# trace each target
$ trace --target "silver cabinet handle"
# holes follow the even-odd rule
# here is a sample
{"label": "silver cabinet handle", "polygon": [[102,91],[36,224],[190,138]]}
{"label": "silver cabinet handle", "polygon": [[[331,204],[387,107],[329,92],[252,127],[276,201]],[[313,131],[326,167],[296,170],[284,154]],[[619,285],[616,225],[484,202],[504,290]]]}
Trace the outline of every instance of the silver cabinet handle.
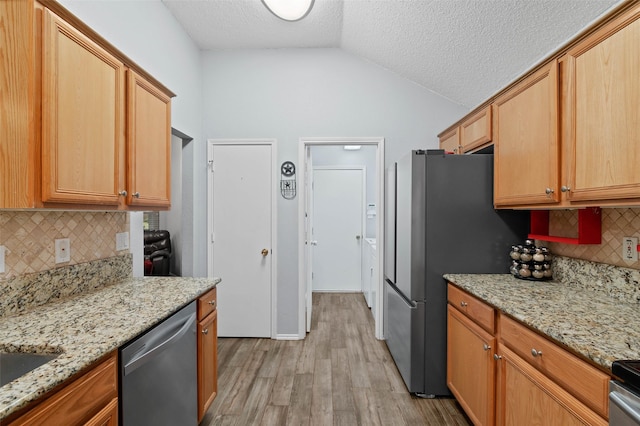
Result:
{"label": "silver cabinet handle", "polygon": [[549,195],[555,192],[554,191],[554,190],[550,188],[546,188],[545,191],[546,194]]}
{"label": "silver cabinet handle", "polygon": [[468,306],[468,303],[463,301],[460,302],[461,307],[465,307]]}
{"label": "silver cabinet handle", "polygon": [[215,306],[216,302],[215,300],[212,300],[207,303],[210,304],[208,305]]}
{"label": "silver cabinet handle", "polygon": [[127,191],[125,190],[121,190],[123,191],[118,192],[118,195],[125,197],[128,195]]}
{"label": "silver cabinet handle", "polygon": [[483,345],[483,350],[486,351],[492,348],[491,347],[491,346],[486,344]]}
{"label": "silver cabinet handle", "polygon": [[202,334],[207,335],[208,333],[208,329],[204,329],[203,331],[202,329]]}
{"label": "silver cabinet handle", "polygon": [[534,348],[532,348],[531,351],[532,356],[535,357],[542,356],[542,351],[539,351]]}
{"label": "silver cabinet handle", "polygon": [[563,185],[561,188],[561,192],[568,192],[570,191],[570,187],[568,187]]}
{"label": "silver cabinet handle", "polygon": [[502,359],[502,356],[498,355],[499,354],[494,354],[493,356],[494,360],[498,361],[498,360]]}
{"label": "silver cabinet handle", "polygon": [[140,198],[140,194],[139,192],[135,192],[131,195],[133,195],[133,197],[138,198]]}

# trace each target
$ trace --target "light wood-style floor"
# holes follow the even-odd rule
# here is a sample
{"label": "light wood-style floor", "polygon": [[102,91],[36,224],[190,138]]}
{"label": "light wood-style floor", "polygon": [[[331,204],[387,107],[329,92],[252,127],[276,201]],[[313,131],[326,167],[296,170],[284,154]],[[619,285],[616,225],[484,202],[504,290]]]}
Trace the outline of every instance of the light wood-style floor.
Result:
{"label": "light wood-style floor", "polygon": [[218,394],[200,426],[225,425],[449,425],[471,425],[454,399],[422,399],[410,396],[384,343],[375,339],[373,319],[361,293],[313,293],[312,329],[304,341],[282,341],[267,339],[220,338],[218,342]]}

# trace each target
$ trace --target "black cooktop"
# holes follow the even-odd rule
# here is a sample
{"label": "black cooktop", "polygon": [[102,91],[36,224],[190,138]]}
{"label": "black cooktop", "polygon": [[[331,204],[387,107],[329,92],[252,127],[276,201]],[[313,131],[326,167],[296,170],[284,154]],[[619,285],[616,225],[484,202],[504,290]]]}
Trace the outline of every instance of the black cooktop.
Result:
{"label": "black cooktop", "polygon": [[612,371],[613,375],[618,377],[628,385],[640,390],[640,360],[620,360],[612,362]]}

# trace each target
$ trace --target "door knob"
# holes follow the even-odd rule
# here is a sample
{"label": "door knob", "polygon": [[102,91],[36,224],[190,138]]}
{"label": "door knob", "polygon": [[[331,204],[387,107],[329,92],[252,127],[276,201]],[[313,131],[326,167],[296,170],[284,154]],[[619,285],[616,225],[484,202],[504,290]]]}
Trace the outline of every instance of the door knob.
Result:
{"label": "door knob", "polygon": [[361,236],[360,235],[356,235],[356,239],[359,240],[360,240]]}
{"label": "door knob", "polygon": [[262,250],[261,253],[263,256],[267,256],[269,252],[269,250],[265,248],[265,249]]}
{"label": "door knob", "polygon": [[312,240],[310,243],[311,245],[316,246],[317,246],[317,240]]}

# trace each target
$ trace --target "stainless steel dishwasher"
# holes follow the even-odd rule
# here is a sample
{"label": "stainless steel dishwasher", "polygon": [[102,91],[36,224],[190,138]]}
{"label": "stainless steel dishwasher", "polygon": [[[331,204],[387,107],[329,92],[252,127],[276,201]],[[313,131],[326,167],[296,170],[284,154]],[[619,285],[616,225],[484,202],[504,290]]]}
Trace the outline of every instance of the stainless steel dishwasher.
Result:
{"label": "stainless steel dishwasher", "polygon": [[633,426],[640,425],[640,361],[636,360],[621,360],[612,362],[612,374],[621,380],[612,380],[610,383],[609,406],[609,424],[613,426]]}
{"label": "stainless steel dishwasher", "polygon": [[196,302],[192,302],[168,318],[120,348],[120,424],[124,426],[162,425],[181,426],[197,425],[197,357],[196,326]]}

